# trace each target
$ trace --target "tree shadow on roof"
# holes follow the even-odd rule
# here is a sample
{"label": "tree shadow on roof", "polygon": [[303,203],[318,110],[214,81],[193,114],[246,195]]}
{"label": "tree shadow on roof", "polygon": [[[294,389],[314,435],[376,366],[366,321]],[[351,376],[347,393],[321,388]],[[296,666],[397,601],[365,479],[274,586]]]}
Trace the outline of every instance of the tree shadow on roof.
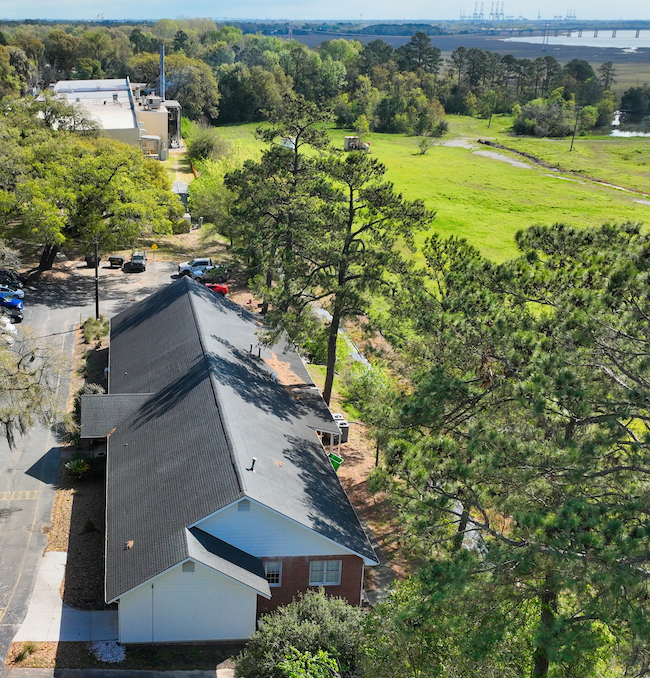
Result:
{"label": "tree shadow on roof", "polygon": [[159,290],[142,301],[135,304],[127,301],[124,305],[128,310],[120,317],[115,318],[111,327],[111,340],[126,332],[148,321],[159,313],[167,311],[174,302],[186,295],[187,278],[183,278]]}
{"label": "tree shadow on roof", "polygon": [[352,550],[361,555],[374,559],[374,554],[359,520],[322,445],[315,440],[313,442],[287,435],[288,447],[282,452],[298,471],[298,476],[303,484],[304,490],[302,494],[307,521],[315,531]]}
{"label": "tree shadow on roof", "polygon": [[208,373],[203,359],[198,359],[184,374],[172,381],[160,390],[141,406],[135,415],[134,428],[139,428],[153,420],[161,417],[174,408],[202,383],[208,379]]}
{"label": "tree shadow on roof", "polygon": [[212,380],[220,397],[229,397],[226,392],[221,390],[225,387],[231,389],[243,401],[280,420],[288,421],[306,416],[309,412],[303,403],[291,397],[283,385],[278,382],[276,374],[267,366],[264,360],[247,351],[236,348],[226,339],[211,334],[211,339],[224,347],[224,355],[211,352],[206,354],[206,359]]}

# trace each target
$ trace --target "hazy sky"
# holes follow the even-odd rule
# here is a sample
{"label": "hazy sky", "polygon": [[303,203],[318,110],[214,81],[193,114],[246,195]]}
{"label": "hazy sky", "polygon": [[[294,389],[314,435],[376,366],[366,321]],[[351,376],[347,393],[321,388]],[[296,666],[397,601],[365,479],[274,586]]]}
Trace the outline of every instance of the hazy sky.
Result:
{"label": "hazy sky", "polygon": [[[95,19],[102,13],[106,19],[142,19],[177,18],[181,15],[196,17],[261,19],[355,20],[362,19],[395,20],[415,20],[458,19],[462,10],[470,16],[474,11],[474,0],[456,0],[452,2],[433,2],[422,0],[406,0],[400,3],[393,0],[293,0],[240,0],[236,2],[220,0],[192,0],[186,3],[175,0],[112,0],[106,3],[99,0],[26,0],[22,2],[0,0],[0,18],[11,19],[37,18],[46,19]],[[646,0],[624,0],[617,2],[602,0],[550,0],[544,4],[539,0],[533,3],[517,0],[504,0],[505,15],[523,16],[529,19],[536,19],[540,10],[543,19],[549,19],[558,14],[566,15],[568,9],[575,10],[577,19],[643,19],[650,20],[650,2]],[[492,5],[492,0],[484,0],[483,10],[487,19]]]}

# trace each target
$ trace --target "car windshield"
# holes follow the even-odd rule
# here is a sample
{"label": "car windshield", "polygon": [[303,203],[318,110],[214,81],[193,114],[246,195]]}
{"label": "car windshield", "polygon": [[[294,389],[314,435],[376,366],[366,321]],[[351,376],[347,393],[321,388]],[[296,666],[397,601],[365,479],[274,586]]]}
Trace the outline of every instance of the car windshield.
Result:
{"label": "car windshield", "polygon": [[132,260],[143,260],[143,255],[134,255],[132,258]]}

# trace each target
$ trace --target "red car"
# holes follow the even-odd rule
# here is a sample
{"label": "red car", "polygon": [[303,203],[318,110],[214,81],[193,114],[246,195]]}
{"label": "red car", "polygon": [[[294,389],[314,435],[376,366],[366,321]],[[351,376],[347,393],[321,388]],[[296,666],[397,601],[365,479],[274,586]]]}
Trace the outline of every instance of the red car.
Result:
{"label": "red car", "polygon": [[224,283],[210,282],[206,282],[205,285],[206,287],[216,293],[224,295],[228,294],[229,290],[228,286]]}

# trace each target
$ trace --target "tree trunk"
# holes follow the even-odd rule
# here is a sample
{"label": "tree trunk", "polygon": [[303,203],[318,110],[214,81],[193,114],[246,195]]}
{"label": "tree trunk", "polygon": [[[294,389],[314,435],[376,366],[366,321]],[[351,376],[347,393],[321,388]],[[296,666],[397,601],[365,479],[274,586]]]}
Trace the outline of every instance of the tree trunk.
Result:
{"label": "tree trunk", "polygon": [[[277,249],[275,245],[271,250],[269,260],[269,264],[267,268],[266,275],[265,285],[267,290],[270,290],[273,280],[273,267],[275,260]],[[267,315],[269,306],[268,299],[268,295],[265,295],[260,311],[262,315]]]}
{"label": "tree trunk", "polygon": [[329,406],[333,385],[337,353],[337,341],[341,318],[341,311],[335,302],[333,315],[330,327],[328,339],[327,364],[325,383],[323,393],[323,398]]}
{"label": "tree trunk", "polygon": [[[266,275],[266,287],[268,290],[272,286],[273,274],[271,267],[268,267]],[[264,298],[260,311],[262,315],[266,315],[268,312],[269,304],[266,297]]]}
{"label": "tree trunk", "polygon": [[457,532],[453,540],[454,547],[454,551],[459,551],[462,547],[465,534],[464,535],[469,519],[469,513],[463,503],[463,508]]}
{"label": "tree trunk", "polygon": [[546,588],[541,592],[540,597],[541,608],[540,615],[540,637],[537,642],[537,646],[533,655],[534,663],[531,678],[547,678],[550,664],[548,645],[553,634],[553,628],[557,606],[557,594],[550,581],[550,577],[547,574],[546,581]]}
{"label": "tree trunk", "polygon": [[42,271],[47,270],[51,270],[53,266],[54,261],[58,252],[58,248],[54,245],[45,245],[42,253],[38,268]]}

